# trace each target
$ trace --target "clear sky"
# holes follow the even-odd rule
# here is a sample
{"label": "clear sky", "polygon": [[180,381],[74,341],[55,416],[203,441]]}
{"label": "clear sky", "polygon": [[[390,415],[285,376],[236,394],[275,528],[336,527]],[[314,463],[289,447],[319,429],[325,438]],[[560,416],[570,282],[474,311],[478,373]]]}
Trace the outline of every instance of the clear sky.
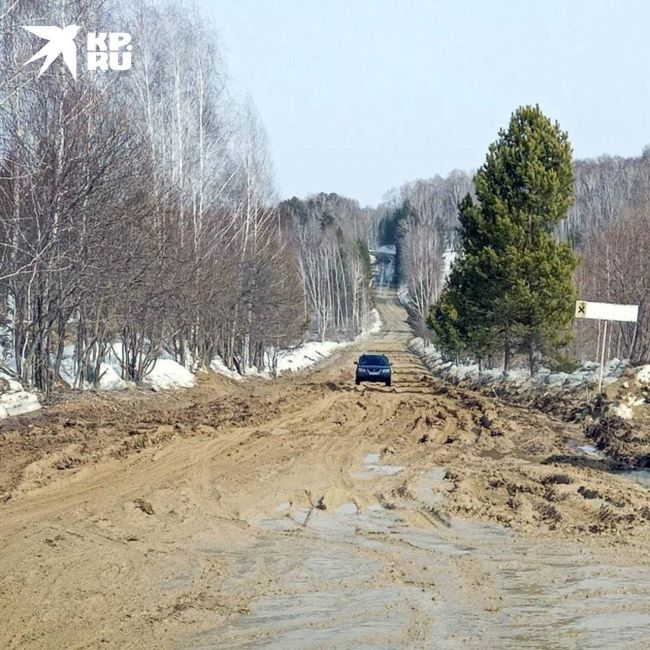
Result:
{"label": "clear sky", "polygon": [[569,133],[576,158],[603,155],[638,155],[650,140],[650,2],[631,0],[467,0],[199,0],[221,33],[234,86],[252,96],[268,133],[281,198],[321,191],[335,191],[357,199],[363,204],[377,204],[386,191],[407,181],[479,166],[491,141],[518,105],[536,102]]}

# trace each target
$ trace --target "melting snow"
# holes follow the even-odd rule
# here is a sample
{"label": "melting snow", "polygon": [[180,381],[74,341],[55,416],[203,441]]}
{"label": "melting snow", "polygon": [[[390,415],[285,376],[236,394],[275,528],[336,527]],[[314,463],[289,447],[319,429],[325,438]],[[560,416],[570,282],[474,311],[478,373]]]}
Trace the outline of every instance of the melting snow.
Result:
{"label": "melting snow", "polygon": [[23,414],[40,409],[40,404],[36,395],[24,390],[23,386],[17,381],[13,379],[8,375],[0,372],[0,384],[2,388],[2,392],[0,395],[0,419]]}
{"label": "melting snow", "polygon": [[210,368],[215,372],[222,375],[234,380],[239,381],[243,379],[242,375],[241,375],[235,371],[228,368],[221,358],[217,356],[211,361]]}
{"label": "melting snow", "polygon": [[[524,369],[514,369],[509,372],[508,377],[504,377],[501,369],[479,370],[478,364],[457,364],[449,361],[445,361],[435,346],[428,344],[421,338],[415,338],[409,343],[409,348],[423,359],[432,372],[453,381],[472,380],[482,383],[491,383],[501,381],[516,383],[544,384],[550,386],[557,386],[566,385],[576,387],[598,382],[600,365],[593,362],[585,362],[580,369],[572,373],[552,372],[548,369],[540,368],[534,377],[530,377],[528,370]],[[605,365],[603,383],[608,384],[614,383],[631,364],[628,360],[613,359]]]}
{"label": "melting snow", "polygon": [[650,383],[650,364],[646,365],[640,366],[637,371],[637,380],[641,383],[645,384],[646,383]]}
{"label": "melting snow", "polygon": [[177,388],[186,388],[194,386],[196,382],[196,378],[189,370],[173,360],[169,359],[158,359],[155,364],[152,370],[144,380],[144,383],[151,386],[155,390],[163,390]]}
{"label": "melting snow", "polygon": [[327,358],[337,351],[355,343],[361,342],[371,335],[379,332],[382,326],[382,322],[377,309],[371,309],[369,316],[369,322],[366,328],[352,341],[341,342],[329,341],[314,341],[308,342],[294,349],[282,350],[278,353],[277,366],[278,374],[288,371],[298,371],[309,367]]}

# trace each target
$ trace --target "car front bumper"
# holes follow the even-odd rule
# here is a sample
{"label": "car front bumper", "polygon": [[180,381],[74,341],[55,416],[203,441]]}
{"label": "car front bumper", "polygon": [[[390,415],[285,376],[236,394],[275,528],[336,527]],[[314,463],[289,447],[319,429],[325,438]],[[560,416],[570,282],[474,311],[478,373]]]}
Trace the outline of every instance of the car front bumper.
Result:
{"label": "car front bumper", "polygon": [[391,372],[379,372],[378,374],[367,372],[359,373],[358,371],[356,374],[356,381],[371,382],[385,382],[391,380]]}

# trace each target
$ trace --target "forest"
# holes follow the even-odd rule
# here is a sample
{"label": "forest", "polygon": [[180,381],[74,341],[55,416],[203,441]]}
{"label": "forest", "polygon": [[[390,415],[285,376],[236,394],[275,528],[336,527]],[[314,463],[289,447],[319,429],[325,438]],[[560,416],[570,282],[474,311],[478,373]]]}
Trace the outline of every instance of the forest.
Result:
{"label": "forest", "polygon": [[[230,89],[227,67],[217,33],[191,3],[114,2],[38,0],[14,4],[1,14],[0,143],[2,174],[0,181],[0,278],[3,356],[23,384],[49,394],[59,382],[63,357],[74,357],[74,388],[97,384],[107,353],[118,354],[123,379],[140,383],[163,353],[195,371],[217,356],[230,368],[245,374],[249,368],[265,369],[280,348],[296,345],[309,336],[348,336],[358,333],[367,321],[369,306],[366,213],[353,201],[330,195],[279,204],[274,187],[273,169],[263,125],[250,98],[238,98]],[[34,53],[34,38],[22,28],[41,15],[57,16],[62,24],[114,26],[133,35],[133,69],[117,74],[81,73],[76,81],[62,65],[53,65],[37,80],[34,68],[23,64]]]}

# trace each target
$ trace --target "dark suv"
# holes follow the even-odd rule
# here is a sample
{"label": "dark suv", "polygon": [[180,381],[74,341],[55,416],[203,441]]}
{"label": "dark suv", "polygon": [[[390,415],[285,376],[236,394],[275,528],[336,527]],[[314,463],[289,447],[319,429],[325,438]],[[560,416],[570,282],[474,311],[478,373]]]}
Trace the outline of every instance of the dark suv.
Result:
{"label": "dark suv", "polygon": [[375,354],[363,354],[355,364],[357,366],[355,380],[357,386],[363,381],[376,382],[384,382],[386,386],[391,386],[392,379],[391,366],[389,359],[385,355]]}

